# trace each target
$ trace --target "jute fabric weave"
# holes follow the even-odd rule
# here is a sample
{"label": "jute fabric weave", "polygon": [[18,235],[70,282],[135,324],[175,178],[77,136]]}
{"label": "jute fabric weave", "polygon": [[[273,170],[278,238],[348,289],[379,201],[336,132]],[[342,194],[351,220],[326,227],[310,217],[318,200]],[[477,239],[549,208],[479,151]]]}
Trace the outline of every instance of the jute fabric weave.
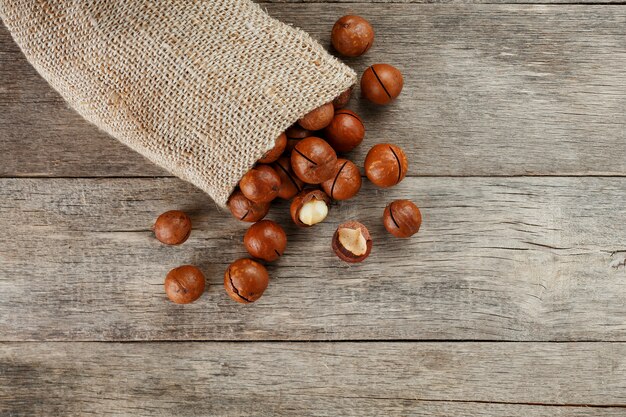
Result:
{"label": "jute fabric weave", "polygon": [[[306,33],[271,18],[258,5],[247,0],[0,0],[0,16],[31,64],[64,98],[83,117],[155,163],[204,190],[222,207],[240,178],[274,143],[275,138],[302,115],[334,98],[357,81],[355,73],[328,53]],[[80,137],[73,146],[80,147]]]}

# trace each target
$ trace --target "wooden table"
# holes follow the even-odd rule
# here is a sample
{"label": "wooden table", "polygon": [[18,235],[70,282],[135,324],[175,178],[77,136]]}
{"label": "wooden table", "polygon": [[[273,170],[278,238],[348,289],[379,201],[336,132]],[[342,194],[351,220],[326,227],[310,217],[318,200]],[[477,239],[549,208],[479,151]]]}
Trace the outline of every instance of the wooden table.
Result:
{"label": "wooden table", "polygon": [[[222,288],[222,274],[229,262],[246,254],[240,242],[246,226],[218,211],[206,195],[154,166],[79,118],[28,64],[3,27],[0,34],[0,416],[64,415],[305,416],[626,416],[626,5],[583,1],[579,4],[345,3],[277,3],[264,5],[272,15],[301,27],[327,45],[332,22],[345,13],[359,13],[372,21],[377,31],[376,43],[368,55],[348,62],[358,71],[375,62],[391,62],[403,70],[407,82],[397,103],[381,110],[354,99],[352,107],[366,119],[368,132],[364,146],[351,156],[361,165],[367,148],[378,141],[392,141],[406,148],[411,164],[409,176],[399,187],[383,191],[366,184],[358,199],[334,207],[329,220],[311,230],[298,230],[289,224],[286,203],[277,204],[270,216],[288,226],[289,254],[270,267],[271,283],[261,301],[246,307],[230,301]],[[370,226],[375,248],[367,262],[356,266],[343,265],[330,251],[330,238],[338,222],[355,218]],[[187,262],[201,266],[211,283],[207,293],[195,304],[180,307],[165,300],[162,284],[168,269]],[[409,240],[391,239],[379,222],[384,205],[394,198],[413,198],[423,209],[424,223],[419,235]],[[196,229],[182,247],[165,247],[154,240],[150,227],[158,213],[175,207],[190,212]]]}

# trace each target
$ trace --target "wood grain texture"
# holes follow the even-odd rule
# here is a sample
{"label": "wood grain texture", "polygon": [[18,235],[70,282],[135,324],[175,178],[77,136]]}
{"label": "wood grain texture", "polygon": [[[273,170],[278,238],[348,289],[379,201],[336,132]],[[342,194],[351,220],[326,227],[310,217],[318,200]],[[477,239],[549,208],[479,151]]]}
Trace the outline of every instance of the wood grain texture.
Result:
{"label": "wood grain texture", "polygon": [[[297,229],[288,218],[288,204],[276,204],[269,215],[284,225],[290,240],[285,256],[269,269],[272,280],[264,296],[256,304],[244,307],[231,301],[222,289],[223,273],[229,262],[246,255],[241,242],[246,225],[219,213],[205,195],[177,179],[0,179],[0,334],[3,341],[42,340],[329,340],[378,339],[565,340],[626,340],[626,270],[614,263],[625,249],[626,178],[521,178],[509,179],[491,178],[408,178],[396,188],[380,192],[367,183],[357,199],[334,207],[327,221],[311,229]],[[348,267],[330,251],[330,241],[336,225],[349,219],[358,219],[368,226],[375,242],[372,254],[363,264]],[[179,306],[166,301],[162,285],[167,270],[185,263],[200,265],[211,284],[206,294],[193,305]],[[397,198],[411,198],[422,208],[424,220],[420,233],[408,241],[390,237],[379,220],[386,203]],[[190,212],[195,228],[188,242],[179,247],[164,247],[153,238],[150,226],[160,212],[177,208]]]}
{"label": "wood grain texture", "polygon": [[[626,242],[626,177],[626,89],[626,6],[429,4],[435,0],[308,3],[302,0],[263,4],[273,16],[301,27],[327,45],[330,27],[341,14],[358,13],[374,22],[378,40],[366,57],[347,62],[359,72],[373,62],[390,62],[403,70],[407,85],[399,102],[382,110],[354,100],[351,105],[366,119],[368,134],[363,147],[349,156],[361,165],[368,147],[385,140],[401,144],[409,155],[412,176],[476,176],[472,178],[407,178],[398,188],[382,191],[367,185],[357,200],[334,206],[328,221],[310,230],[298,230],[289,222],[286,203],[276,205],[269,216],[285,224],[290,241],[286,255],[269,269],[273,280],[263,299],[251,306],[232,303],[222,289],[222,273],[230,261],[245,255],[241,241],[246,226],[218,212],[208,197],[133,153],[77,116],[28,64],[0,23],[0,177],[94,177],[90,179],[0,179],[0,342],[0,385],[0,416],[64,415],[307,416],[407,416],[614,417],[626,415]],[[330,252],[330,238],[338,222],[357,218],[369,226],[374,240],[374,254],[362,265],[346,266]],[[178,307],[165,300],[162,284],[168,270],[185,262],[201,266],[210,283],[209,290],[196,304]],[[424,226],[413,240],[389,238],[379,222],[384,205],[395,198],[412,198],[423,210]],[[155,241],[149,228],[160,211],[180,208],[191,214],[195,230],[184,246],[167,248]],[[493,178],[518,175],[617,176]],[[526,0],[555,4],[566,0]],[[444,342],[451,339],[488,342]],[[114,343],[138,340],[153,343]]]}
{"label": "wood grain texture", "polygon": [[[411,162],[410,175],[493,176],[524,175],[626,175],[626,74],[623,70],[626,66],[626,8],[586,6],[363,4],[265,4],[273,16],[303,28],[327,45],[332,23],[343,13],[357,12],[374,22],[377,32],[376,42],[367,56],[347,62],[358,71],[375,62],[390,62],[405,73],[406,85],[400,100],[387,108],[375,108],[354,99],[353,106],[365,119],[368,131],[364,145],[351,156],[360,160],[370,146],[379,141],[392,141],[405,147]],[[83,121],[68,108],[27,63],[4,29],[0,29],[0,153],[0,176],[144,176],[166,174]]]}
{"label": "wood grain texture", "polygon": [[427,416],[436,415],[545,417],[560,416],[623,416],[626,411],[626,346],[622,343],[417,343],[243,343],[152,343],[148,344],[84,343],[15,343],[0,345],[0,415],[22,416],[43,415],[108,415],[261,416],[287,415],[310,416]]}

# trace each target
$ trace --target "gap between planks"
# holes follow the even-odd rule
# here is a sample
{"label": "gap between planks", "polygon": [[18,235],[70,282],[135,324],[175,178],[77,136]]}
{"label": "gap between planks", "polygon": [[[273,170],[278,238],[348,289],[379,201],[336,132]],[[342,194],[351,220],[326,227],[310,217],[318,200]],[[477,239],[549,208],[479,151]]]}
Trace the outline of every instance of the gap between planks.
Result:
{"label": "gap between planks", "polygon": [[[0,344],[0,363],[5,371],[0,374],[0,403],[16,409],[32,403],[33,410],[51,404],[58,405],[66,414],[84,415],[85,408],[115,414],[146,405],[163,412],[184,409],[187,415],[242,415],[241,410],[251,410],[247,415],[279,415],[297,409],[303,411],[298,415],[392,415],[555,416],[549,411],[558,408],[569,410],[565,415],[622,416],[626,404],[624,372],[626,345],[544,344],[421,344],[387,343],[383,345],[340,344],[330,343],[310,345],[306,348],[299,344],[224,345],[220,344],[98,344],[82,343],[50,344],[44,342],[37,344]],[[604,413],[592,412],[600,408]]]}
{"label": "gap between planks", "polygon": [[[622,340],[514,340],[504,339],[500,340],[488,339],[348,339],[328,340],[320,339],[302,340],[260,339],[256,340],[236,339],[155,339],[137,340],[111,339],[105,340],[89,339],[69,340],[49,340],[45,343],[60,344],[67,343],[88,344],[92,343],[101,344],[127,344],[131,345],[152,344],[223,344],[285,344],[298,344],[302,345],[315,344],[385,344],[389,343],[410,344],[490,344],[554,344],[621,344],[626,343],[626,339]],[[0,340],[0,344],[42,344],[42,340],[27,340],[7,339]]]}

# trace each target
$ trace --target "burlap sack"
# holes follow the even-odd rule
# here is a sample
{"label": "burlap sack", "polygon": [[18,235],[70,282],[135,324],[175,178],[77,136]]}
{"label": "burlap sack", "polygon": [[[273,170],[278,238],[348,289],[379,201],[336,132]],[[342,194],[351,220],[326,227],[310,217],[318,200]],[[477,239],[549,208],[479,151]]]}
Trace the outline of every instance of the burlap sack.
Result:
{"label": "burlap sack", "polygon": [[330,55],[307,34],[271,18],[257,5],[247,0],[0,0],[0,17],[32,65],[83,117],[152,161],[207,192],[222,207],[240,178],[274,143],[275,138],[302,115],[331,100],[356,82],[355,73]]}

